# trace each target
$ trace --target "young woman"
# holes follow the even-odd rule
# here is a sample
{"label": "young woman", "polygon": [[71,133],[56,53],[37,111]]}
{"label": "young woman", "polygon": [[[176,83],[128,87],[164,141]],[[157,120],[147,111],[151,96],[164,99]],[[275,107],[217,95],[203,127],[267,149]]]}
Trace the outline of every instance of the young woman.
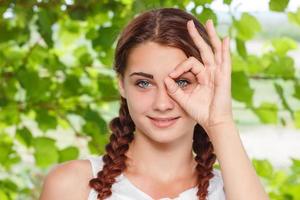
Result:
{"label": "young woman", "polygon": [[[231,69],[229,45],[229,37],[221,41],[216,34],[212,21],[208,20],[204,27],[194,16],[179,9],[171,8],[165,8],[147,11],[134,18],[125,28],[121,34],[116,47],[114,67],[118,76],[118,83],[121,99],[119,115],[110,122],[111,135],[110,142],[106,147],[106,154],[99,157],[86,160],[71,161],[58,166],[50,172],[45,181],[40,200],[112,199],[121,200],[136,199],[140,200],[163,199],[193,200],[199,199],[220,200],[224,199],[235,200],[264,200],[268,198],[243,147],[232,115],[231,96]],[[220,170],[212,168],[217,158],[220,165]]]}

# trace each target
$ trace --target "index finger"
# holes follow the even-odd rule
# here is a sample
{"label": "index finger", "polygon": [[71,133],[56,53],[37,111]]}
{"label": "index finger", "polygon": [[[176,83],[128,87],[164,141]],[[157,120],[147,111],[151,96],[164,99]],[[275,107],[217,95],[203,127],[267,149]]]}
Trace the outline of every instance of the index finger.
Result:
{"label": "index finger", "polygon": [[176,78],[185,73],[189,71],[193,73],[196,77],[196,78],[199,83],[203,83],[202,82],[201,74],[203,74],[205,70],[205,69],[202,63],[194,57],[190,56],[192,57],[190,57],[182,62],[183,63],[178,64],[174,71],[169,74],[170,77],[172,78]]}
{"label": "index finger", "polygon": [[188,31],[192,39],[200,52],[200,54],[204,64],[205,65],[213,66],[214,64],[214,55],[211,48],[210,47],[204,40],[199,33],[194,24],[193,20],[189,20],[187,23]]}

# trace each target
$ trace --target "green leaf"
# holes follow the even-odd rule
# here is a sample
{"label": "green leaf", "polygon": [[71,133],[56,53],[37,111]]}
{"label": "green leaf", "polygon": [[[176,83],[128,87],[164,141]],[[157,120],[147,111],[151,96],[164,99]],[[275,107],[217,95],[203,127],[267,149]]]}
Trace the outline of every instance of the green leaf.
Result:
{"label": "green leaf", "polygon": [[[59,79],[57,75],[57,72],[61,70],[62,71],[66,69],[66,66],[59,60],[57,56],[54,55],[52,56],[49,55],[49,56],[45,62],[48,67],[47,68],[49,72],[51,72],[52,75],[56,77],[56,81],[57,80]],[[53,83],[52,85],[54,85]]]}
{"label": "green leaf", "polygon": [[247,56],[247,50],[245,44],[245,42],[237,38],[236,39],[236,44],[237,50],[240,56],[241,56],[245,59]]}
{"label": "green leaf", "polygon": [[87,7],[84,6],[79,6],[73,9],[68,9],[68,13],[71,19],[76,20],[80,20],[84,21],[88,15],[89,10],[85,8]]}
{"label": "green leaf", "polygon": [[298,81],[296,81],[294,85],[294,92],[293,97],[294,97],[300,100],[300,82]]}
{"label": "green leaf", "polygon": [[31,70],[22,69],[17,72],[17,77],[21,85],[26,91],[26,96],[28,100],[35,101],[46,100],[50,97],[49,88],[50,88],[52,83],[51,82],[50,78],[44,77],[46,78],[41,78],[38,73],[37,71]]}
{"label": "green leaf", "polygon": [[288,17],[289,21],[298,25],[300,25],[300,6],[295,13],[291,12],[288,12]]}
{"label": "green leaf", "polygon": [[68,47],[73,46],[72,44],[76,43],[81,36],[81,32],[82,28],[78,22],[70,19],[69,18],[65,18],[58,21],[60,27],[64,27],[58,30],[59,44],[60,42],[63,46]]}
{"label": "green leaf", "polygon": [[45,41],[49,47],[53,47],[52,32],[52,26],[57,19],[56,14],[50,10],[46,10],[40,7],[39,7],[37,24],[38,28],[39,31]]}
{"label": "green leaf", "polygon": [[122,3],[126,5],[131,5],[133,2],[133,0],[121,0]]}
{"label": "green leaf", "polygon": [[5,133],[0,133],[0,165],[3,166],[4,169],[9,170],[11,167],[13,165],[21,161],[19,156],[14,149],[14,144],[12,138]]}
{"label": "green leaf", "polygon": [[37,71],[31,70],[21,69],[23,70],[19,70],[17,74],[18,80],[19,80],[21,85],[22,85],[24,89],[28,90],[29,93],[34,91],[34,89],[33,89],[35,85],[38,81],[39,80],[39,76]]}
{"label": "green leaf", "polygon": [[116,87],[112,77],[107,75],[99,74],[97,81],[98,83],[98,88],[100,92],[101,96],[101,100],[104,101],[112,101],[119,100],[120,96],[118,91]]}
{"label": "green leaf", "polygon": [[[3,200],[8,200],[17,199],[17,193],[21,192],[20,191],[20,188],[18,188],[18,185],[14,182],[13,181],[8,179],[9,178],[5,178],[5,179],[0,180],[0,199]],[[7,177],[9,177],[8,175]]]}
{"label": "green leaf", "polygon": [[293,39],[285,37],[281,37],[283,38],[277,38],[272,40],[272,45],[275,49],[276,52],[281,55],[284,55],[289,51],[297,48],[297,44]]}
{"label": "green leaf", "polygon": [[97,155],[105,153],[105,146],[107,145],[109,141],[106,137],[107,136],[99,135],[98,137],[97,135],[98,139],[92,139],[92,140],[88,142],[88,147],[91,154],[95,154]]}
{"label": "green leaf", "polygon": [[9,198],[5,192],[1,189],[0,190],[0,199],[3,200],[9,200]]}
{"label": "green leaf", "polygon": [[68,75],[65,80],[63,84],[63,97],[75,96],[80,94],[82,90],[82,87],[80,82],[79,77],[76,77],[78,76],[71,74],[73,75]]}
{"label": "green leaf", "polygon": [[277,124],[278,122],[278,109],[276,104],[266,102],[262,102],[258,108],[255,108],[253,109],[256,114],[259,118],[262,123],[269,124]]}
{"label": "green leaf", "polygon": [[96,38],[98,34],[96,29],[94,28],[96,27],[91,27],[88,32],[87,32],[85,36],[87,38],[85,39],[91,40]]}
{"label": "green leaf", "polygon": [[265,57],[260,58],[256,56],[252,55],[248,55],[246,60],[247,62],[247,68],[244,70],[250,75],[255,75],[262,74],[264,71],[268,66],[270,62],[269,63],[268,59],[265,59]]}
{"label": "green leaf", "polygon": [[275,82],[275,84],[274,82],[275,89],[277,93],[281,99],[283,107],[288,110],[292,113],[292,110],[288,104],[288,103],[286,99],[286,94],[285,96],[284,91],[281,85]]}
{"label": "green leaf", "polygon": [[21,129],[17,129],[16,134],[16,139],[18,140],[27,147],[30,147],[32,142],[32,137],[33,139],[31,132],[25,127]]}
{"label": "green leaf", "polygon": [[299,159],[291,158],[292,162],[292,165],[290,167],[294,174],[295,173],[296,174],[300,174],[300,160]]}
{"label": "green leaf", "polygon": [[204,7],[201,13],[200,14],[196,13],[195,13],[197,17],[200,22],[205,23],[208,19],[212,19],[215,25],[216,23],[217,25],[217,20],[218,20],[216,15],[214,11],[212,9]]}
{"label": "green leaf", "polygon": [[243,41],[249,40],[253,38],[257,32],[261,31],[261,27],[260,24],[255,17],[247,13],[243,13],[239,21],[235,20],[234,19],[233,25],[237,33],[237,37],[241,40],[245,40]]}
{"label": "green leaf", "polygon": [[270,10],[274,11],[281,12],[285,10],[289,2],[289,0],[270,0],[269,2],[269,6]]}
{"label": "green leaf", "polygon": [[2,166],[7,160],[8,160],[10,155],[14,152],[13,147],[13,143],[11,138],[7,135],[2,133],[3,134],[0,134],[1,139],[0,142],[0,162]]}
{"label": "green leaf", "polygon": [[264,159],[264,160],[253,159],[252,161],[254,168],[255,168],[258,175],[265,178],[270,179],[272,178],[274,172],[273,168],[271,164],[268,160]]}
{"label": "green leaf", "polygon": [[253,90],[250,86],[249,81],[247,77],[244,72],[240,71],[236,72],[233,72],[232,75],[232,95],[234,99],[241,102],[245,102],[248,105],[252,105]]}
{"label": "green leaf", "polygon": [[14,182],[12,180],[6,179],[2,179],[4,180],[0,180],[0,187],[1,185],[0,189],[1,188],[8,190],[17,191],[18,189],[18,185]]}
{"label": "green leaf", "polygon": [[[27,60],[27,64],[26,68],[30,68],[28,70],[34,71],[36,68],[33,67],[38,66],[42,66],[42,65],[48,57],[49,55],[49,49],[46,47],[42,46],[38,44],[35,44],[32,48],[28,50],[27,55],[29,55],[30,56],[26,58]],[[32,68],[28,67],[31,66],[32,66]],[[22,70],[24,70],[23,68]]]}
{"label": "green leaf", "polygon": [[119,28],[115,26],[111,26],[109,27],[100,27],[98,30],[98,37],[93,40],[92,41],[93,48],[94,48],[97,50],[103,50],[105,51],[111,48],[111,46],[114,42],[118,35]]}
{"label": "green leaf", "polygon": [[38,137],[33,140],[33,145],[35,150],[34,155],[36,163],[39,167],[44,168],[49,166],[50,165],[58,162],[59,156],[57,148],[55,145],[55,140],[52,139],[47,137]]}
{"label": "green leaf", "polygon": [[78,148],[74,147],[75,146],[71,146],[69,147],[68,147],[59,151],[59,162],[61,163],[69,160],[73,160],[77,159],[79,155],[79,151]]}
{"label": "green leaf", "polygon": [[286,55],[285,56],[281,56],[277,54],[269,54],[269,56],[268,56],[271,62],[270,63],[268,67],[266,68],[265,73],[267,75],[269,75],[273,77],[280,77],[286,79],[294,78],[295,74],[294,60],[290,57]]}
{"label": "green leaf", "polygon": [[114,58],[114,49],[112,48],[108,49],[107,50],[104,54],[100,53],[99,54],[98,56],[100,61],[101,61],[102,64],[103,62],[103,65],[109,68],[112,68],[112,61]]}
{"label": "green leaf", "polygon": [[[4,104],[8,106],[10,104],[11,104],[13,99],[15,99],[16,93],[17,95],[19,89],[18,88],[18,82],[14,77],[13,79],[12,77],[14,73],[10,71],[6,71],[5,73],[4,71],[2,76],[7,78],[2,79],[5,80],[1,85],[0,88],[1,92],[0,93],[0,98],[2,97],[4,101]],[[11,78],[9,78],[10,76]]]}
{"label": "green leaf", "polygon": [[107,125],[104,119],[100,116],[98,112],[88,109],[83,113],[83,116],[87,123],[92,123],[95,125],[91,125],[94,127],[90,129],[86,129],[88,133],[102,134],[106,134],[108,131]]}
{"label": "green leaf", "polygon": [[194,2],[196,6],[202,5],[209,4],[213,1],[211,0],[195,0],[192,2]]}
{"label": "green leaf", "polygon": [[75,57],[78,58],[80,66],[84,67],[85,66],[91,66],[93,62],[93,60],[89,52],[87,47],[85,46],[81,46],[77,48],[74,52]]}
{"label": "green leaf", "polygon": [[300,110],[296,110],[298,111],[294,111],[294,124],[296,128],[300,128]]}
{"label": "green leaf", "polygon": [[38,124],[40,129],[44,131],[46,131],[50,129],[56,129],[57,125],[57,117],[53,114],[52,114],[48,111],[44,109],[39,109],[37,110],[36,111],[36,121]]}
{"label": "green leaf", "polygon": [[277,187],[279,185],[283,185],[287,179],[288,177],[288,176],[285,171],[281,170],[277,171],[274,171],[273,176],[272,180],[271,178],[270,181],[270,186],[275,187]]}
{"label": "green leaf", "polygon": [[9,24],[7,23],[3,23],[4,20],[2,20],[0,24],[0,43],[4,43],[9,41],[13,41],[17,43],[17,44],[21,46],[22,45],[28,41],[30,37],[30,34],[29,27],[19,27],[17,26],[13,27]]}
{"label": "green leaf", "polygon": [[87,144],[91,153],[95,154],[97,153],[98,154],[104,152],[104,147],[107,143],[108,141],[107,137],[108,133],[108,128],[106,123],[104,119],[103,120],[97,112],[87,109],[89,110],[86,110],[83,116],[86,122],[83,127],[83,131],[93,139]]}
{"label": "green leaf", "polygon": [[232,0],[223,0],[223,3],[229,5],[231,4]]}
{"label": "green leaf", "polygon": [[246,70],[248,66],[247,66],[248,64],[242,57],[237,54],[233,54],[232,57],[232,71],[244,71]]}
{"label": "green leaf", "polygon": [[19,105],[12,103],[11,103],[6,106],[1,108],[0,113],[0,123],[4,121],[7,126],[12,125],[19,124],[21,120],[20,116]]}

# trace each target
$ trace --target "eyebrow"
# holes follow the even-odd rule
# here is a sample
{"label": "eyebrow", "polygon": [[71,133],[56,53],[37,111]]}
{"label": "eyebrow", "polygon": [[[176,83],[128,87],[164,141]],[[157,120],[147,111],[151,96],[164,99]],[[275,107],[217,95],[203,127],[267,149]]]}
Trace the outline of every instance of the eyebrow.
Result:
{"label": "eyebrow", "polygon": [[130,74],[130,77],[134,75],[136,75],[143,76],[148,78],[153,79],[153,75],[147,73],[141,72],[134,72]]}

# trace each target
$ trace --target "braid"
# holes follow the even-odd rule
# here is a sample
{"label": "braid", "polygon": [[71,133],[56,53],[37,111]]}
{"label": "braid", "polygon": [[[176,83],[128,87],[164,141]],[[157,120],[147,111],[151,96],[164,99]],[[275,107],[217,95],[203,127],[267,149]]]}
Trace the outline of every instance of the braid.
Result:
{"label": "braid", "polygon": [[193,144],[193,151],[194,151],[196,155],[195,159],[198,164],[197,165],[196,169],[198,172],[198,181],[199,179],[198,190],[197,195],[199,196],[199,200],[205,200],[206,197],[208,193],[209,179],[213,177],[213,173],[212,172],[213,168],[213,164],[214,164],[216,160],[216,155],[212,152],[214,151],[213,146],[207,134],[203,128],[198,124],[197,124],[194,129]]}
{"label": "braid", "polygon": [[[103,156],[103,160],[104,164],[103,169],[98,172],[96,178],[91,179],[89,183],[90,187],[94,188],[98,193],[98,199],[103,200],[108,197],[112,194],[111,189],[112,184],[115,182],[115,178],[119,175],[125,170],[126,166],[125,162],[127,158],[125,154],[129,148],[129,144],[133,141],[134,137],[133,131],[135,130],[135,126],[129,114],[127,104],[125,99],[121,97],[121,105],[119,111],[119,117],[112,119],[109,125],[112,132],[110,137],[110,141],[105,148],[107,153]],[[213,152],[213,146],[206,133],[204,129],[198,124],[194,127],[193,150],[196,154],[195,160],[198,164],[196,168],[198,172],[198,178],[199,182],[197,195],[199,196],[199,200],[204,200],[208,193],[209,179],[213,177],[212,169],[214,164],[216,160],[216,156]]]}
{"label": "braid", "polygon": [[90,187],[94,188],[98,193],[98,199],[102,200],[108,197],[112,194],[111,189],[112,184],[115,182],[115,177],[121,174],[126,167],[125,162],[127,158],[125,154],[128,150],[130,144],[134,138],[134,134],[135,126],[129,114],[127,104],[125,99],[121,97],[121,105],[119,111],[119,116],[111,120],[109,126],[112,132],[110,138],[110,142],[106,145],[105,150],[106,148],[106,153],[103,157],[104,164],[103,169],[98,172],[96,178],[91,179],[89,183]]}

